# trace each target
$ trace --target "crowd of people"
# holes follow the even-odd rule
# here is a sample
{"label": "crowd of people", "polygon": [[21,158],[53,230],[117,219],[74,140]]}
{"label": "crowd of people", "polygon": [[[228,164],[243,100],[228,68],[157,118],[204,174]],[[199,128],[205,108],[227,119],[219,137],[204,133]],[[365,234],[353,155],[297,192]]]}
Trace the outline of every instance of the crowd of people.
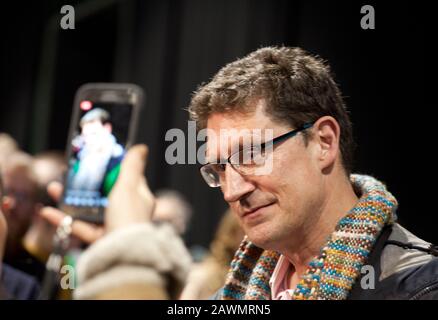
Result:
{"label": "crowd of people", "polygon": [[[0,194],[1,198],[0,219],[0,256],[2,260],[0,267],[0,298],[5,299],[40,299],[44,297],[41,292],[47,277],[46,264],[54,249],[54,239],[57,227],[65,213],[50,212],[51,208],[56,208],[60,193],[67,169],[66,157],[59,151],[47,151],[31,155],[20,149],[16,141],[7,133],[0,133]],[[192,257],[181,240],[190,224],[192,213],[192,206],[179,191],[168,189],[163,189],[155,191],[155,204],[154,213],[149,222],[162,231],[171,239],[180,244],[182,256],[175,256],[184,262],[176,279],[180,289],[173,297],[178,298],[182,287],[191,282],[185,279],[194,264]],[[69,247],[64,256],[63,263],[75,267],[77,260],[88,246],[99,238],[103,233],[92,236],[88,228],[82,229],[78,220],[80,232],[72,235]],[[226,268],[243,235],[237,229],[229,230],[237,235],[232,250],[228,249],[228,261],[221,260],[222,268]],[[70,299],[74,297],[74,290],[63,288],[57,283],[55,299]],[[161,294],[144,297],[146,298],[169,298],[168,291]],[[129,294],[114,296],[113,290],[113,298],[130,298]],[[227,243],[228,237],[223,234],[222,242]],[[216,290],[220,288],[221,281],[217,281]],[[95,296],[105,298],[105,293]],[[79,292],[78,296],[84,292],[83,287]],[[220,273],[225,279],[225,271]],[[197,298],[206,298],[205,294]],[[100,226],[92,226],[100,230]]]}

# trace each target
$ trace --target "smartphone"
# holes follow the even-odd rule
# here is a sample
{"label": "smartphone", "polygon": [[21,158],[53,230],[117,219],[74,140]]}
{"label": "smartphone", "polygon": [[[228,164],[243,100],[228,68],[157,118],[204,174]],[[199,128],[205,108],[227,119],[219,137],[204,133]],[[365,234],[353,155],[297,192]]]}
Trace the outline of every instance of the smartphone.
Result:
{"label": "smartphone", "polygon": [[106,83],[89,83],[80,87],[75,96],[66,152],[68,168],[64,182],[64,190],[59,205],[61,210],[75,218],[98,224],[103,223],[104,212],[108,202],[108,196],[117,180],[122,161],[128,148],[132,145],[136,134],[139,112],[144,102],[144,92],[139,86],[132,84]]}

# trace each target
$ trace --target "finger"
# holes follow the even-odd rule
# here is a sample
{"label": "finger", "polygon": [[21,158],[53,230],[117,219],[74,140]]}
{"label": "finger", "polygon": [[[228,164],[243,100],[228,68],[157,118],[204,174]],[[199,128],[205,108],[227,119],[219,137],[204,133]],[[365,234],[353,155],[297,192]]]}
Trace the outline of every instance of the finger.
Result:
{"label": "finger", "polygon": [[[100,238],[104,233],[103,228],[83,221],[78,220],[74,220],[72,224],[72,233],[74,236],[87,243],[90,244]],[[66,214],[59,210],[52,207],[45,207],[40,211],[40,215],[47,220],[47,221],[55,226],[59,226]]]}
{"label": "finger", "polygon": [[45,207],[39,211],[40,216],[41,216],[51,224],[57,227],[59,225],[60,225],[66,214],[59,210],[51,207]]}
{"label": "finger", "polygon": [[50,183],[49,184],[47,187],[47,191],[51,198],[57,202],[59,201],[62,195],[63,191],[63,186],[60,182],[54,181]]}
{"label": "finger", "polygon": [[144,169],[145,169],[148,152],[148,147],[145,145],[136,145],[130,148],[122,162],[120,174],[118,178],[118,182],[122,185],[128,184],[133,185],[137,184],[140,181],[138,180],[143,178]]}
{"label": "finger", "polygon": [[82,221],[78,220],[74,220],[73,224],[72,225],[72,234],[86,243],[90,244],[94,242],[104,235],[104,231],[103,227],[98,226]]}

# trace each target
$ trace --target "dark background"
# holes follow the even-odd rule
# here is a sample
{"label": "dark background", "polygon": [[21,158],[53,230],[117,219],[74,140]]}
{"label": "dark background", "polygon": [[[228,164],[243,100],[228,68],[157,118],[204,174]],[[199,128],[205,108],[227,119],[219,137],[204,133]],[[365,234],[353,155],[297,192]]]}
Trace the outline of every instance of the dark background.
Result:
{"label": "dark background", "polygon": [[[200,178],[197,165],[167,165],[163,157],[168,144],[163,138],[169,128],[180,128],[187,132],[187,107],[192,93],[201,82],[208,81],[221,66],[262,46],[273,45],[299,46],[329,61],[350,109],[357,144],[355,172],[372,174],[387,183],[389,189],[399,200],[399,218],[406,227],[426,240],[438,242],[433,196],[428,194],[426,184],[433,172],[423,159],[430,158],[432,150],[421,148],[431,104],[425,97],[426,69],[423,3],[416,1],[342,1],[244,0],[214,1],[198,0],[182,1],[99,0],[77,1],[37,1],[2,5],[1,14],[2,47],[1,54],[0,130],[12,134],[26,151],[33,153],[48,149],[64,150],[75,89],[85,82],[133,82],[145,88],[148,102],[141,115],[137,141],[147,143],[150,148],[150,159],[146,173],[152,190],[167,187],[179,189],[196,207],[193,222],[186,237],[188,244],[208,245],[217,221],[225,206],[219,190],[209,189]],[[76,30],[62,30],[59,25],[62,4],[74,5],[76,12]],[[360,26],[360,7],[366,4],[373,4],[376,14],[376,30],[362,30]]]}

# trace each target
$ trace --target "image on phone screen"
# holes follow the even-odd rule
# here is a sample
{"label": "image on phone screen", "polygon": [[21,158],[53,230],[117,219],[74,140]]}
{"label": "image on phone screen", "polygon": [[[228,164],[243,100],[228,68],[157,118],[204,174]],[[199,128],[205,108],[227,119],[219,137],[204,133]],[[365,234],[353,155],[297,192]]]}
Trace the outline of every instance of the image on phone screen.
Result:
{"label": "image on phone screen", "polygon": [[132,105],[125,103],[94,102],[85,100],[79,103],[80,111],[77,124],[70,143],[69,167],[64,195],[64,209],[69,213],[74,214],[78,207],[106,207],[108,200],[108,196],[116,182],[125,153],[132,113]]}

